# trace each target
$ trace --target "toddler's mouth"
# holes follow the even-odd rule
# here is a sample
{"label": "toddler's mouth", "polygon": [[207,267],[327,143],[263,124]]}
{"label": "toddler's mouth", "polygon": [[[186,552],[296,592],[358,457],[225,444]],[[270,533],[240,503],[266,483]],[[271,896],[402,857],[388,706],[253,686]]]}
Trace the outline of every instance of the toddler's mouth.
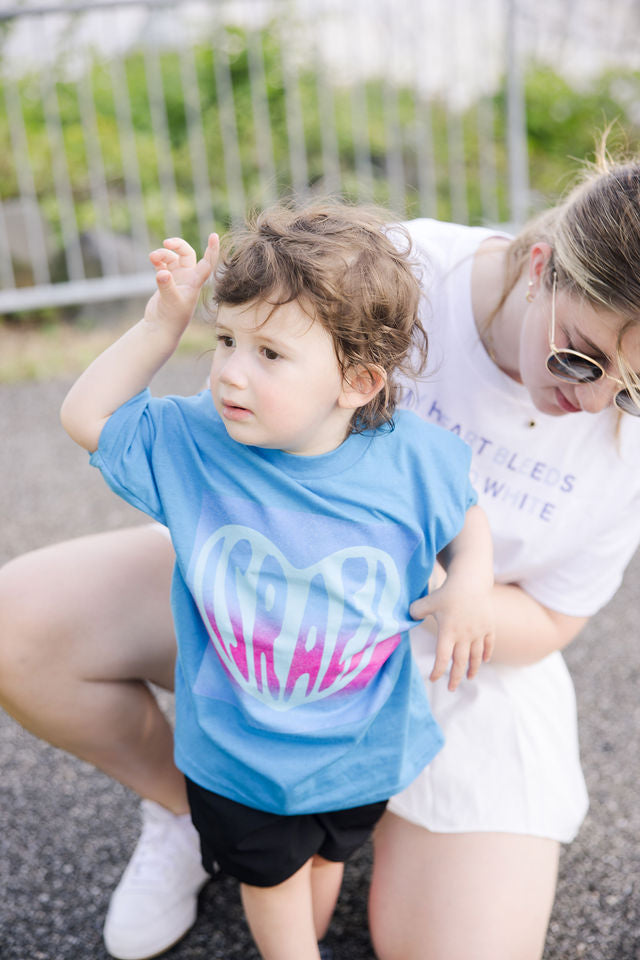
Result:
{"label": "toddler's mouth", "polygon": [[227,402],[228,401],[222,400],[222,413],[224,418],[231,420],[243,420],[250,416],[252,412],[248,408]]}

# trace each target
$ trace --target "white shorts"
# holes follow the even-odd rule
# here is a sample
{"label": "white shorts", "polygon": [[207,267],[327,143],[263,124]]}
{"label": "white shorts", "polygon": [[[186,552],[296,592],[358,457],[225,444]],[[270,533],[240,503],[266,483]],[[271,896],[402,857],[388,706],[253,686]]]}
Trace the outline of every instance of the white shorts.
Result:
{"label": "white shorts", "polygon": [[549,838],[568,843],[575,837],[588,809],[588,796],[580,764],[575,696],[572,682],[561,653],[554,653],[533,666],[515,668],[484,663],[475,679],[463,681],[454,693],[447,691],[448,676],[432,684],[427,678],[433,666],[436,639],[422,626],[412,632],[412,649],[426,683],[434,715],[444,731],[446,745],[411,785],[389,802],[388,809],[400,817],[435,832],[508,832]]}

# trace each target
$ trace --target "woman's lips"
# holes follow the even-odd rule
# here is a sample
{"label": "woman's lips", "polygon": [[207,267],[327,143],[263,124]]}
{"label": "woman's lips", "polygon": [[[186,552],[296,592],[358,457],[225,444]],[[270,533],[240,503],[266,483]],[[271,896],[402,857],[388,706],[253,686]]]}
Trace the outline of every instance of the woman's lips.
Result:
{"label": "woman's lips", "polygon": [[581,412],[581,408],[574,405],[566,398],[559,388],[555,388],[556,400],[561,409],[568,413],[572,413]]}

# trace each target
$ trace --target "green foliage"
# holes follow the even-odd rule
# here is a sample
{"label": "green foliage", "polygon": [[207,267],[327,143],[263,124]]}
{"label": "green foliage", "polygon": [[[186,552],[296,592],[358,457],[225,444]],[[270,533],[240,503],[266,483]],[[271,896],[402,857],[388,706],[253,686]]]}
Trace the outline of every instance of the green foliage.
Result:
{"label": "green foliage", "polygon": [[[571,178],[571,170],[576,171],[585,160],[593,159],[598,141],[610,125],[615,124],[612,134],[608,139],[609,147],[615,151],[633,145],[638,146],[639,129],[630,108],[640,91],[640,74],[628,72],[624,75],[607,72],[582,89],[576,89],[549,67],[540,67],[529,72],[526,84],[526,97],[529,161],[532,187],[541,195],[544,204],[552,202],[566,190]],[[623,91],[621,83],[624,76],[627,89]]]}
{"label": "green foliage", "polygon": [[[285,194],[294,190],[289,138],[292,75],[302,121],[308,185],[319,191],[326,190],[324,152],[335,141],[342,192],[349,198],[391,205],[400,216],[434,215],[444,219],[465,215],[472,224],[487,218],[509,221],[504,91],[473,104],[455,116],[441,99],[425,102],[413,88],[391,88],[385,78],[372,78],[359,90],[331,86],[324,91],[333,104],[330,116],[323,116],[317,71],[311,56],[294,67],[283,60],[278,31],[270,26],[253,35],[239,28],[218,29],[214,39],[205,39],[191,52],[197,83],[194,99],[199,102],[210,190],[211,229],[225,230],[233,218],[233,203],[228,194],[224,148],[230,126],[236,127],[240,162],[239,176],[247,208],[263,205],[264,157],[259,156],[252,84],[253,54],[257,49],[264,69],[274,171],[273,194]],[[100,224],[117,233],[132,233],[130,194],[141,188],[147,230],[154,245],[165,236],[169,198],[162,182],[163,163],[169,164],[176,187],[176,210],[172,211],[182,233],[196,248],[200,248],[199,199],[194,193],[189,117],[184,87],[184,64],[178,51],[132,51],[119,60],[94,59],[86,77],[58,79],[45,97],[42,78],[29,74],[1,92],[9,104],[18,102],[27,138],[30,169],[40,206],[47,219],[55,248],[62,246],[62,227],[53,174],[69,176],[80,232],[98,225],[89,158],[97,153],[104,168],[108,197],[108,223]],[[567,171],[578,167],[578,161],[593,155],[598,131],[615,121],[629,140],[623,145],[637,149],[639,133],[634,104],[639,101],[640,73],[607,72],[584,89],[577,89],[550,67],[533,67],[525,78],[531,185],[540,205],[553,201],[568,184]],[[4,202],[19,195],[19,174],[11,150],[0,152],[0,196]],[[50,133],[59,123],[64,142],[65,165],[54,164]],[[169,146],[165,157],[154,126],[154,103],[164,115]],[[149,89],[149,60],[154,57],[161,79],[161,89]],[[9,110],[0,112],[0,136],[10,143]],[[92,124],[86,125],[87,103],[95,115],[96,143],[90,143]],[[430,148],[433,152],[432,183],[425,179],[425,160]],[[452,141],[458,144],[463,169],[453,169]],[[233,90],[233,103],[223,104],[220,93],[229,83]],[[399,184],[389,179],[390,158],[399,170]],[[451,187],[454,183],[463,185],[457,195]],[[118,93],[127,92],[124,107]],[[24,267],[16,267],[24,283]]]}

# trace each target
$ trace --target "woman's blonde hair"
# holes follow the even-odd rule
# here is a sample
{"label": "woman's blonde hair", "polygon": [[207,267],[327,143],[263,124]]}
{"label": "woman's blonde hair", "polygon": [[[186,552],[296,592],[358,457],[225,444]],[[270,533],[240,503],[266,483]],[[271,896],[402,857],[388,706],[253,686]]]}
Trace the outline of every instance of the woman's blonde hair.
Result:
{"label": "woman's blonde hair", "polygon": [[374,208],[351,205],[331,198],[302,205],[279,203],[256,216],[243,227],[224,238],[219,266],[216,273],[214,299],[215,303],[240,304],[262,299],[276,306],[295,300],[331,334],[342,374],[349,377],[349,371],[359,367],[372,372],[384,371],[387,386],[353,416],[352,431],[363,431],[391,422],[399,395],[398,375],[418,376],[426,364],[427,336],[417,315],[421,293],[414,266],[410,259],[410,239],[406,231],[394,226],[389,236],[389,214]]}
{"label": "woman's blonde hair", "polygon": [[592,306],[617,313],[621,320],[617,341],[617,360],[625,386],[635,392],[640,386],[640,379],[625,359],[622,349],[622,340],[627,331],[640,323],[640,160],[614,162],[609,158],[604,140],[598,150],[595,163],[586,167],[580,180],[562,201],[529,222],[510,243],[507,253],[507,269],[500,307],[526,267],[532,246],[539,242],[548,243],[553,249],[542,280],[550,289],[554,271],[557,276],[558,288],[585,300]]}

